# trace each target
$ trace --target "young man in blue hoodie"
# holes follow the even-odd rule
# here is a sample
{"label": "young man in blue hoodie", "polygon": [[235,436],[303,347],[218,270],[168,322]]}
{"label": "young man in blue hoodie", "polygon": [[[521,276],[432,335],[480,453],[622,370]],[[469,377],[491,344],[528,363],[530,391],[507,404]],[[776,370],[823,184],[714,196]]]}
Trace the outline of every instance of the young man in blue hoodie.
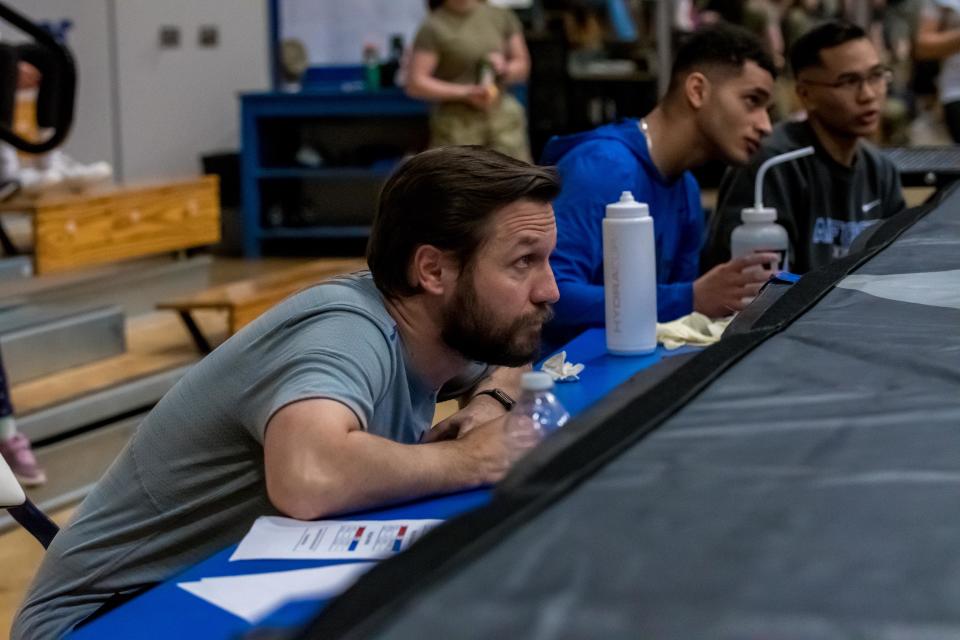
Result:
{"label": "young man in blue hoodie", "polygon": [[586,133],[554,138],[546,145],[541,163],[557,165],[564,188],[554,204],[558,230],[557,248],[550,259],[562,297],[555,306],[555,320],[544,330],[544,354],[558,348],[588,327],[604,325],[603,261],[601,231],[606,204],[617,201],[622,191],[630,190],[638,201],[648,203],[655,227],[658,320],[668,321],[696,311],[718,318],[743,308],[742,299],[755,295],[769,275],[760,265],[776,261],[776,255],[758,254],[721,264],[700,277],[699,256],[704,237],[704,219],[699,188],[689,170],[714,159],[743,166],[759,148],[761,138],[772,131],[767,109],[772,96],[775,69],[771,59],[755,36],[737,27],[718,26],[695,33],[678,51],[666,95],[646,118],[606,125]]}

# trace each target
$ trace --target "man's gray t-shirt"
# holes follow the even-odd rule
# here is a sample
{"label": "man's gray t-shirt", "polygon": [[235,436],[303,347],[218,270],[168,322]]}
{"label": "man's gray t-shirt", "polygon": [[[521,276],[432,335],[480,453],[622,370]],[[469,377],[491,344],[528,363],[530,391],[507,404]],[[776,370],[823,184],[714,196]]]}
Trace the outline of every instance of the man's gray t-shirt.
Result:
{"label": "man's gray t-shirt", "polygon": [[332,398],[351,408],[367,431],[403,443],[416,443],[432,422],[437,394],[412,372],[396,327],[369,275],[357,274],[307,289],[270,310],[193,367],[146,417],[123,452],[79,508],[70,524],[55,537],[18,615],[12,634],[13,639],[57,638],[65,634],[117,592],[129,592],[167,578],[241,538],[259,515],[277,515],[266,494],[262,445],[266,426],[273,414],[286,405],[307,398]]}
{"label": "man's gray t-shirt", "polygon": [[766,175],[764,189],[764,205],[778,209],[777,222],[786,229],[790,242],[789,270],[799,274],[818,268],[848,254],[853,241],[864,230],[905,208],[898,172],[892,162],[877,149],[862,139],[858,144],[853,165],[848,167],[836,162],[822,146],[808,122],[785,122],[777,125],[747,167],[728,169],[720,185],[716,209],[711,217],[707,242],[701,262],[701,271],[730,260],[730,240],[733,229],[740,224],[741,209],[754,206],[754,185],[759,166],[771,156],[809,146],[816,148],[814,154],[774,167]]}

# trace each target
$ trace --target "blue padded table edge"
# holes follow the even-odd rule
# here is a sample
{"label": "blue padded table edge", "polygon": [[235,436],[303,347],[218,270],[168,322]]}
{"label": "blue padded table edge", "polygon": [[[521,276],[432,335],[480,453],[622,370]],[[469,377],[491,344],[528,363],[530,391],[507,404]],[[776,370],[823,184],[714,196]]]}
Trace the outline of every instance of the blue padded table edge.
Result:
{"label": "blue padded table edge", "polygon": [[[240,575],[299,569],[340,564],[345,561],[258,560],[229,562],[229,558],[238,545],[231,545],[180,573],[140,596],[70,634],[71,639],[115,637],[157,638],[186,637],[209,638],[231,638],[254,627],[247,622],[180,589],[177,583],[210,577]],[[446,519],[486,504],[490,499],[490,490],[480,489],[413,501],[390,507],[340,516],[336,519],[372,519],[376,520],[432,518]],[[312,600],[306,617],[288,621],[286,626],[306,621],[324,601]]]}
{"label": "blue padded table edge", "polygon": [[[152,638],[191,637],[210,639],[233,638],[254,628],[245,621],[180,589],[177,583],[209,577],[252,574],[333,565],[344,561],[304,561],[284,560],[228,561],[237,545],[233,545],[199,562],[149,591],[71,634],[73,640],[122,637]],[[691,351],[687,348],[667,352],[661,345],[651,354],[639,356],[613,356],[606,353],[604,330],[591,328],[565,346],[568,361],[583,363],[586,367],[579,382],[557,383],[555,393],[571,414],[576,416],[634,375],[668,356]],[[336,519],[384,519],[449,518],[487,504],[491,496],[490,489],[479,489],[413,501],[391,507],[342,516]],[[262,621],[257,628],[282,627],[286,628],[305,623],[325,604],[325,600],[315,599],[288,603]]]}
{"label": "blue padded table edge", "polygon": [[670,351],[659,345],[651,354],[632,356],[615,356],[606,352],[605,333],[602,328],[588,329],[564,347],[567,362],[585,364],[585,369],[579,382],[558,382],[554,388],[554,393],[572,416],[578,415],[637,373],[650,367],[667,357],[690,352],[693,348],[685,347]]}

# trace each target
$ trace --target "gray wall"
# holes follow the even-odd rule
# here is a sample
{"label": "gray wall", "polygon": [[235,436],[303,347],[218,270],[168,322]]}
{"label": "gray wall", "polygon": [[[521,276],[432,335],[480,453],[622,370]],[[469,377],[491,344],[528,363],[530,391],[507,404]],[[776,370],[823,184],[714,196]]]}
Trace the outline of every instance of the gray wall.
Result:
{"label": "gray wall", "polygon": [[[126,182],[198,175],[200,153],[239,147],[239,123],[238,92],[268,89],[268,42],[266,1],[254,0],[13,0],[11,4],[36,20],[70,18],[75,24],[67,39],[78,61],[80,81],[76,125],[65,149],[80,161],[106,159],[114,163],[116,174]],[[167,25],[180,28],[180,47],[164,50],[159,43],[159,28]],[[215,25],[219,30],[219,45],[214,48],[202,48],[197,44],[200,25]]]}
{"label": "gray wall", "polygon": [[[198,155],[206,151],[239,147],[239,123],[238,92],[265,89],[269,86],[268,37],[266,1],[244,0],[112,0],[116,4],[118,31],[121,151],[125,179],[134,180],[156,176],[174,177],[195,174],[198,170]],[[160,49],[158,31],[161,25],[173,25],[181,28],[181,44],[179,49]],[[197,27],[204,24],[219,26],[220,46],[210,49],[200,48],[197,43]]]}

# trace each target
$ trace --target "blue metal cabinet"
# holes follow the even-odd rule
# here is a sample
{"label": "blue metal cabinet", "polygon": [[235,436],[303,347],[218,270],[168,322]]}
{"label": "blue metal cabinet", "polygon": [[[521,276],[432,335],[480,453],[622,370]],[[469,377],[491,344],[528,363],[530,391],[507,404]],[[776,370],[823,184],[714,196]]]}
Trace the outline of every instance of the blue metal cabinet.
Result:
{"label": "blue metal cabinet", "polygon": [[[241,94],[242,146],[243,249],[245,257],[259,257],[262,241],[270,239],[365,237],[369,231],[368,220],[354,225],[342,216],[334,216],[336,223],[319,222],[309,225],[265,224],[265,215],[269,197],[288,188],[316,187],[357,184],[371,202],[375,201],[377,186],[385,179],[392,167],[390,162],[348,162],[337,162],[311,167],[299,165],[290,151],[298,142],[290,140],[298,135],[298,125],[319,127],[319,136],[345,128],[338,135],[342,152],[345,137],[348,145],[374,147],[391,133],[391,129],[421,128],[425,145],[428,108],[427,104],[408,98],[400,89],[346,92],[339,89],[312,89],[297,93],[271,92]],[[404,152],[416,152],[420,148],[408,148]]]}

